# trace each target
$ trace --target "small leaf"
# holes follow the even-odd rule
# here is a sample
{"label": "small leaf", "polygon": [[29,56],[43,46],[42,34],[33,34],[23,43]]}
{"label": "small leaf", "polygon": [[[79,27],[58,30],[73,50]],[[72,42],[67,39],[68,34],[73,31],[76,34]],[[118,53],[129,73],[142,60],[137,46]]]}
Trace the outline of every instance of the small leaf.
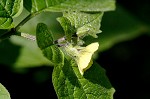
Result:
{"label": "small leaf", "polygon": [[13,27],[12,21],[13,23],[13,17],[17,17],[22,12],[23,6],[23,0],[8,0],[10,1],[6,0],[1,0],[0,3],[0,29],[8,29]]}
{"label": "small leaf", "polygon": [[75,65],[75,61],[71,60],[65,60],[64,65],[65,66],[59,65],[55,66],[53,72],[52,78],[55,90],[59,99],[113,99],[113,94],[115,91],[114,89],[109,82],[108,78],[106,76],[104,69],[99,66],[98,64],[94,63],[92,67],[85,72],[84,76],[81,76],[81,75],[76,64]]}
{"label": "small leaf", "polygon": [[62,51],[57,47],[59,46],[54,45],[53,42],[54,42],[53,40],[52,33],[48,30],[47,26],[43,23],[39,23],[37,26],[36,33],[37,43],[39,47],[40,47],[43,52],[44,56],[46,56],[49,60],[55,64],[63,64],[64,62],[64,55]]}
{"label": "small leaf", "polygon": [[85,35],[90,35],[96,38],[98,36],[95,34],[102,32],[98,29],[100,29],[100,24],[103,14],[102,12],[96,13],[92,13],[76,12],[64,12],[63,15],[65,17],[71,22],[71,25],[75,27],[77,31],[76,30],[76,35],[77,33],[78,37],[87,36]]}
{"label": "small leaf", "polygon": [[95,11],[93,12],[107,11],[114,10],[115,8],[115,0],[24,0],[24,5],[27,10],[32,13],[39,12],[45,10],[57,12],[72,11],[82,11],[91,12]]}
{"label": "small leaf", "polygon": [[63,28],[65,33],[65,35],[68,41],[71,42],[72,36],[75,32],[75,27],[71,25],[71,22],[65,17],[61,17],[57,18],[57,19]]}
{"label": "small leaf", "polygon": [[36,30],[37,34],[36,33],[36,38],[38,42],[37,42],[39,47],[42,49],[43,49],[52,45],[53,45],[53,37],[51,31],[48,30],[47,26],[43,23],[39,23],[37,26]]}
{"label": "small leaf", "polygon": [[0,83],[0,99],[11,99],[9,93],[5,87]]}

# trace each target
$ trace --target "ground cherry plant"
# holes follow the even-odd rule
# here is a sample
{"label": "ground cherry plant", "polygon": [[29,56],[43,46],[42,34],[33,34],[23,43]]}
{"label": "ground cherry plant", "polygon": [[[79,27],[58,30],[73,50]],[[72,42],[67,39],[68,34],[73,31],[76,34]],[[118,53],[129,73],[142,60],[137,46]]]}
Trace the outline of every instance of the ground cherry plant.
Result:
{"label": "ground cherry plant", "polygon": [[[94,53],[98,51],[99,43],[95,41],[88,39],[89,44],[85,40],[85,38],[90,36],[94,38],[98,38],[97,34],[101,32],[100,27],[103,14],[107,11],[113,11],[115,8],[115,0],[23,0],[0,0],[0,28],[2,32],[0,32],[0,42],[7,38],[16,37],[23,37],[33,41],[33,42],[37,42],[37,45],[41,50],[44,56],[50,61],[54,68],[52,76],[52,80],[54,88],[59,99],[113,99],[113,95],[115,90],[110,83],[105,73],[105,71],[99,64],[94,61],[92,57]],[[51,12],[51,14],[55,13],[61,13],[61,16],[57,17],[56,19],[59,23],[62,28],[64,33],[59,34],[59,39],[57,36],[58,34],[50,28],[46,23],[42,22],[37,23],[35,28],[36,34],[31,36],[32,33],[27,33],[20,29],[31,19],[44,12]],[[1,84],[0,86],[0,99],[10,99],[10,96],[8,92]],[[15,22],[20,15],[22,18],[20,22]],[[29,14],[23,14],[24,10]],[[49,15],[45,16],[49,18]]]}

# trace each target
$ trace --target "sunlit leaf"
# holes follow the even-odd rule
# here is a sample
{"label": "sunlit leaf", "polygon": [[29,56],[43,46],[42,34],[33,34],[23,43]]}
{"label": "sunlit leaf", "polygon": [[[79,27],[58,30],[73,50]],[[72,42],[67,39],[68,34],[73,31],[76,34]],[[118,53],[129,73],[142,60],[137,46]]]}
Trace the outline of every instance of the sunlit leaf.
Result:
{"label": "sunlit leaf", "polygon": [[65,66],[59,65],[58,65],[54,67],[53,76],[53,82],[55,90],[59,99],[71,99],[69,98],[76,99],[74,98],[79,99],[113,99],[113,94],[115,91],[114,89],[109,82],[108,78],[106,76],[104,69],[99,66],[98,64],[94,63],[92,67],[85,72],[84,76],[81,76],[81,75],[76,64],[73,60],[65,60],[64,65]]}
{"label": "sunlit leaf", "polygon": [[24,0],[24,5],[27,10],[32,13],[38,12],[44,10],[52,11],[56,12],[69,11],[85,11],[90,12],[97,11],[95,12],[103,11],[107,11],[114,10],[115,8],[115,0],[81,0],[83,1],[79,0],[43,0],[45,1],[41,0]]}
{"label": "sunlit leaf", "polygon": [[49,59],[52,63],[57,64],[63,64],[64,58],[64,56],[62,52],[58,47],[58,46],[53,44],[54,40],[53,42],[53,37],[51,32],[48,30],[47,26],[43,23],[39,23],[37,26],[36,33],[37,43],[39,47],[42,51],[45,57]]}
{"label": "sunlit leaf", "polygon": [[102,12],[96,13],[92,13],[76,12],[64,12],[63,15],[65,17],[70,21],[72,26],[74,26],[76,30],[76,35],[77,33],[78,37],[82,37],[83,35],[83,37],[87,35],[90,35],[96,38],[97,37],[96,33],[97,34],[101,32],[100,29],[100,24],[103,14]]}
{"label": "sunlit leaf", "polygon": [[11,99],[9,93],[5,87],[0,83],[0,99]]}
{"label": "sunlit leaf", "polygon": [[1,0],[0,3],[0,29],[8,29],[13,27],[13,17],[18,17],[16,16],[20,15],[21,12],[23,8],[23,0]]}

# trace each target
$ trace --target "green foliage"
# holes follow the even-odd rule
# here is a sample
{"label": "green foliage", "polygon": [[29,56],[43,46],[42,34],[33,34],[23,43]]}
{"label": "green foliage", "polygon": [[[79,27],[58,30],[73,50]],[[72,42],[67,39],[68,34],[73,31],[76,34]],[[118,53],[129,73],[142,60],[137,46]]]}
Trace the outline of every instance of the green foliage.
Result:
{"label": "green foliage", "polygon": [[[46,25],[42,23],[39,23],[37,26],[37,28],[36,33],[37,33],[36,37],[38,42],[37,41],[38,46],[42,49],[44,49],[52,45],[53,45],[53,40],[54,42],[52,34],[48,29]],[[48,39],[45,39],[46,38]],[[44,43],[41,43],[42,42]]]}
{"label": "green foliage", "polygon": [[5,87],[0,83],[0,99],[10,99],[10,97],[9,93]]}
{"label": "green foliage", "polygon": [[[84,76],[81,75],[78,68],[77,64],[73,58],[63,58],[67,56],[67,54],[64,54],[60,49],[60,48],[55,45],[51,45],[52,39],[53,41],[52,36],[50,31],[49,33],[47,27],[43,23],[39,23],[37,26],[37,34],[36,34],[38,46],[40,47],[46,57],[54,63],[54,65],[53,76],[52,76],[54,87],[58,97],[59,98],[65,99],[70,98],[79,98],[88,99],[93,98],[98,99],[102,98],[103,99],[112,99],[113,97],[114,90],[110,84],[106,76],[104,71],[99,65],[95,63],[90,70],[86,72]],[[49,44],[47,43],[48,41],[49,43]],[[98,75],[100,76],[95,76]]]}
{"label": "green foliage", "polygon": [[76,33],[78,36],[79,37],[85,36],[86,35],[90,35],[96,38],[97,37],[96,34],[102,32],[98,29],[100,29],[100,24],[99,24],[101,21],[101,17],[102,19],[103,13],[101,12],[96,13],[92,13],[76,12],[64,12],[63,15],[64,17],[68,18],[68,21],[69,19],[73,27],[74,26],[76,29]]}
{"label": "green foliage", "polygon": [[55,66],[52,77],[55,90],[56,90],[57,94],[60,99],[66,99],[70,98],[75,99],[73,98],[90,99],[92,98],[97,99],[113,99],[113,96],[114,90],[108,81],[107,77],[105,75],[104,69],[99,66],[98,64],[94,63],[92,67],[86,72],[85,72],[84,76],[81,76],[81,75],[77,67],[77,66],[73,60],[65,60],[64,65],[65,66],[59,65]]}
{"label": "green foliage", "polygon": [[0,29],[8,29],[13,27],[13,23],[11,22],[13,22],[13,18],[18,16],[22,12],[23,6],[23,0],[8,0],[10,1],[5,0],[1,0],[0,3]]}
{"label": "green foliage", "polygon": [[114,10],[115,6],[115,0],[81,0],[83,1],[77,0],[55,0],[51,1],[47,0],[43,1],[35,0],[24,0],[24,5],[27,10],[32,13],[38,12],[43,10],[48,11],[60,12],[69,11],[82,11],[91,12],[95,11],[93,12],[107,11]]}
{"label": "green foliage", "polygon": [[51,31],[50,33],[46,25],[42,23],[39,23],[37,26],[36,33],[37,43],[39,47],[40,47],[43,52],[44,55],[51,61],[53,62],[51,63],[58,64],[62,63],[63,65],[64,60],[64,56],[62,52],[58,47],[59,46],[53,45],[53,37]]}
{"label": "green foliage", "polygon": [[68,21],[70,20],[65,17],[60,17],[56,19],[60,22],[60,23],[64,30],[66,38],[70,43],[72,39],[71,39],[73,34],[75,34],[75,30],[76,31],[74,26],[72,26],[70,21]]}
{"label": "green foliage", "polygon": [[[84,75],[80,74],[78,67],[78,62],[75,61],[76,56],[69,56],[67,50],[69,44],[79,51],[83,48],[85,43],[83,38],[89,35],[97,39],[97,34],[101,32],[100,29],[102,17],[105,11],[110,11],[115,9],[115,1],[113,0],[55,0],[51,1],[47,0],[43,1],[37,0],[17,0],[7,2],[7,0],[0,1],[0,12],[5,12],[0,14],[0,20],[2,20],[0,24],[0,28],[7,29],[11,28],[10,30],[6,30],[6,33],[0,35],[0,41],[7,34],[13,35],[12,34],[19,36],[24,34],[20,29],[23,25],[33,17],[38,14],[44,11],[57,12],[62,12],[63,16],[58,18],[57,19],[62,27],[65,35],[61,33],[63,40],[60,42],[54,42],[60,40],[54,39],[57,35],[51,31],[49,29],[47,25],[43,23],[39,23],[36,28],[36,34],[37,46],[36,42],[30,43],[21,38],[17,41],[15,40],[16,36],[12,36],[10,40],[14,40],[17,45],[17,49],[22,47],[18,46],[20,41],[24,43],[27,48],[23,49],[24,54],[17,59],[17,61],[20,61],[20,64],[17,62],[13,64],[22,66],[23,60],[27,59],[25,64],[30,65],[37,64],[29,61],[36,61],[40,66],[42,63],[47,64],[49,63],[46,59],[42,58],[41,53],[38,48],[39,47],[43,53],[46,58],[49,59],[54,66],[54,69],[52,77],[55,90],[57,94],[58,98],[64,98],[62,99],[71,98],[75,98],[92,99],[90,98],[99,99],[112,99],[113,97],[114,89],[111,85],[105,73],[104,69],[100,67],[101,66],[94,62],[91,68],[86,71]],[[22,10],[23,6],[24,1],[24,7],[28,10],[28,15],[24,18],[22,20],[19,24],[15,24],[14,17],[18,16]],[[30,59],[33,57],[29,57],[27,53],[31,54],[32,56],[35,55],[36,59]],[[24,37],[29,38],[29,35],[24,35]]]}

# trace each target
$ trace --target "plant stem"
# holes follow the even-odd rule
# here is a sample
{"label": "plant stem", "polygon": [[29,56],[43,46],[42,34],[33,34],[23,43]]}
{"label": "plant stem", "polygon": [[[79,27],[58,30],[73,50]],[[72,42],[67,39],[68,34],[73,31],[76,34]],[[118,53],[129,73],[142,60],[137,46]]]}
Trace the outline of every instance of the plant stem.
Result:
{"label": "plant stem", "polygon": [[38,11],[37,13],[31,14],[30,14],[23,20],[15,27],[16,32],[17,31],[29,20],[38,14],[40,13]]}
{"label": "plant stem", "polygon": [[24,20],[22,20],[15,28],[17,32],[21,27],[22,26],[30,19],[31,19],[31,16],[33,15],[29,14]]}

